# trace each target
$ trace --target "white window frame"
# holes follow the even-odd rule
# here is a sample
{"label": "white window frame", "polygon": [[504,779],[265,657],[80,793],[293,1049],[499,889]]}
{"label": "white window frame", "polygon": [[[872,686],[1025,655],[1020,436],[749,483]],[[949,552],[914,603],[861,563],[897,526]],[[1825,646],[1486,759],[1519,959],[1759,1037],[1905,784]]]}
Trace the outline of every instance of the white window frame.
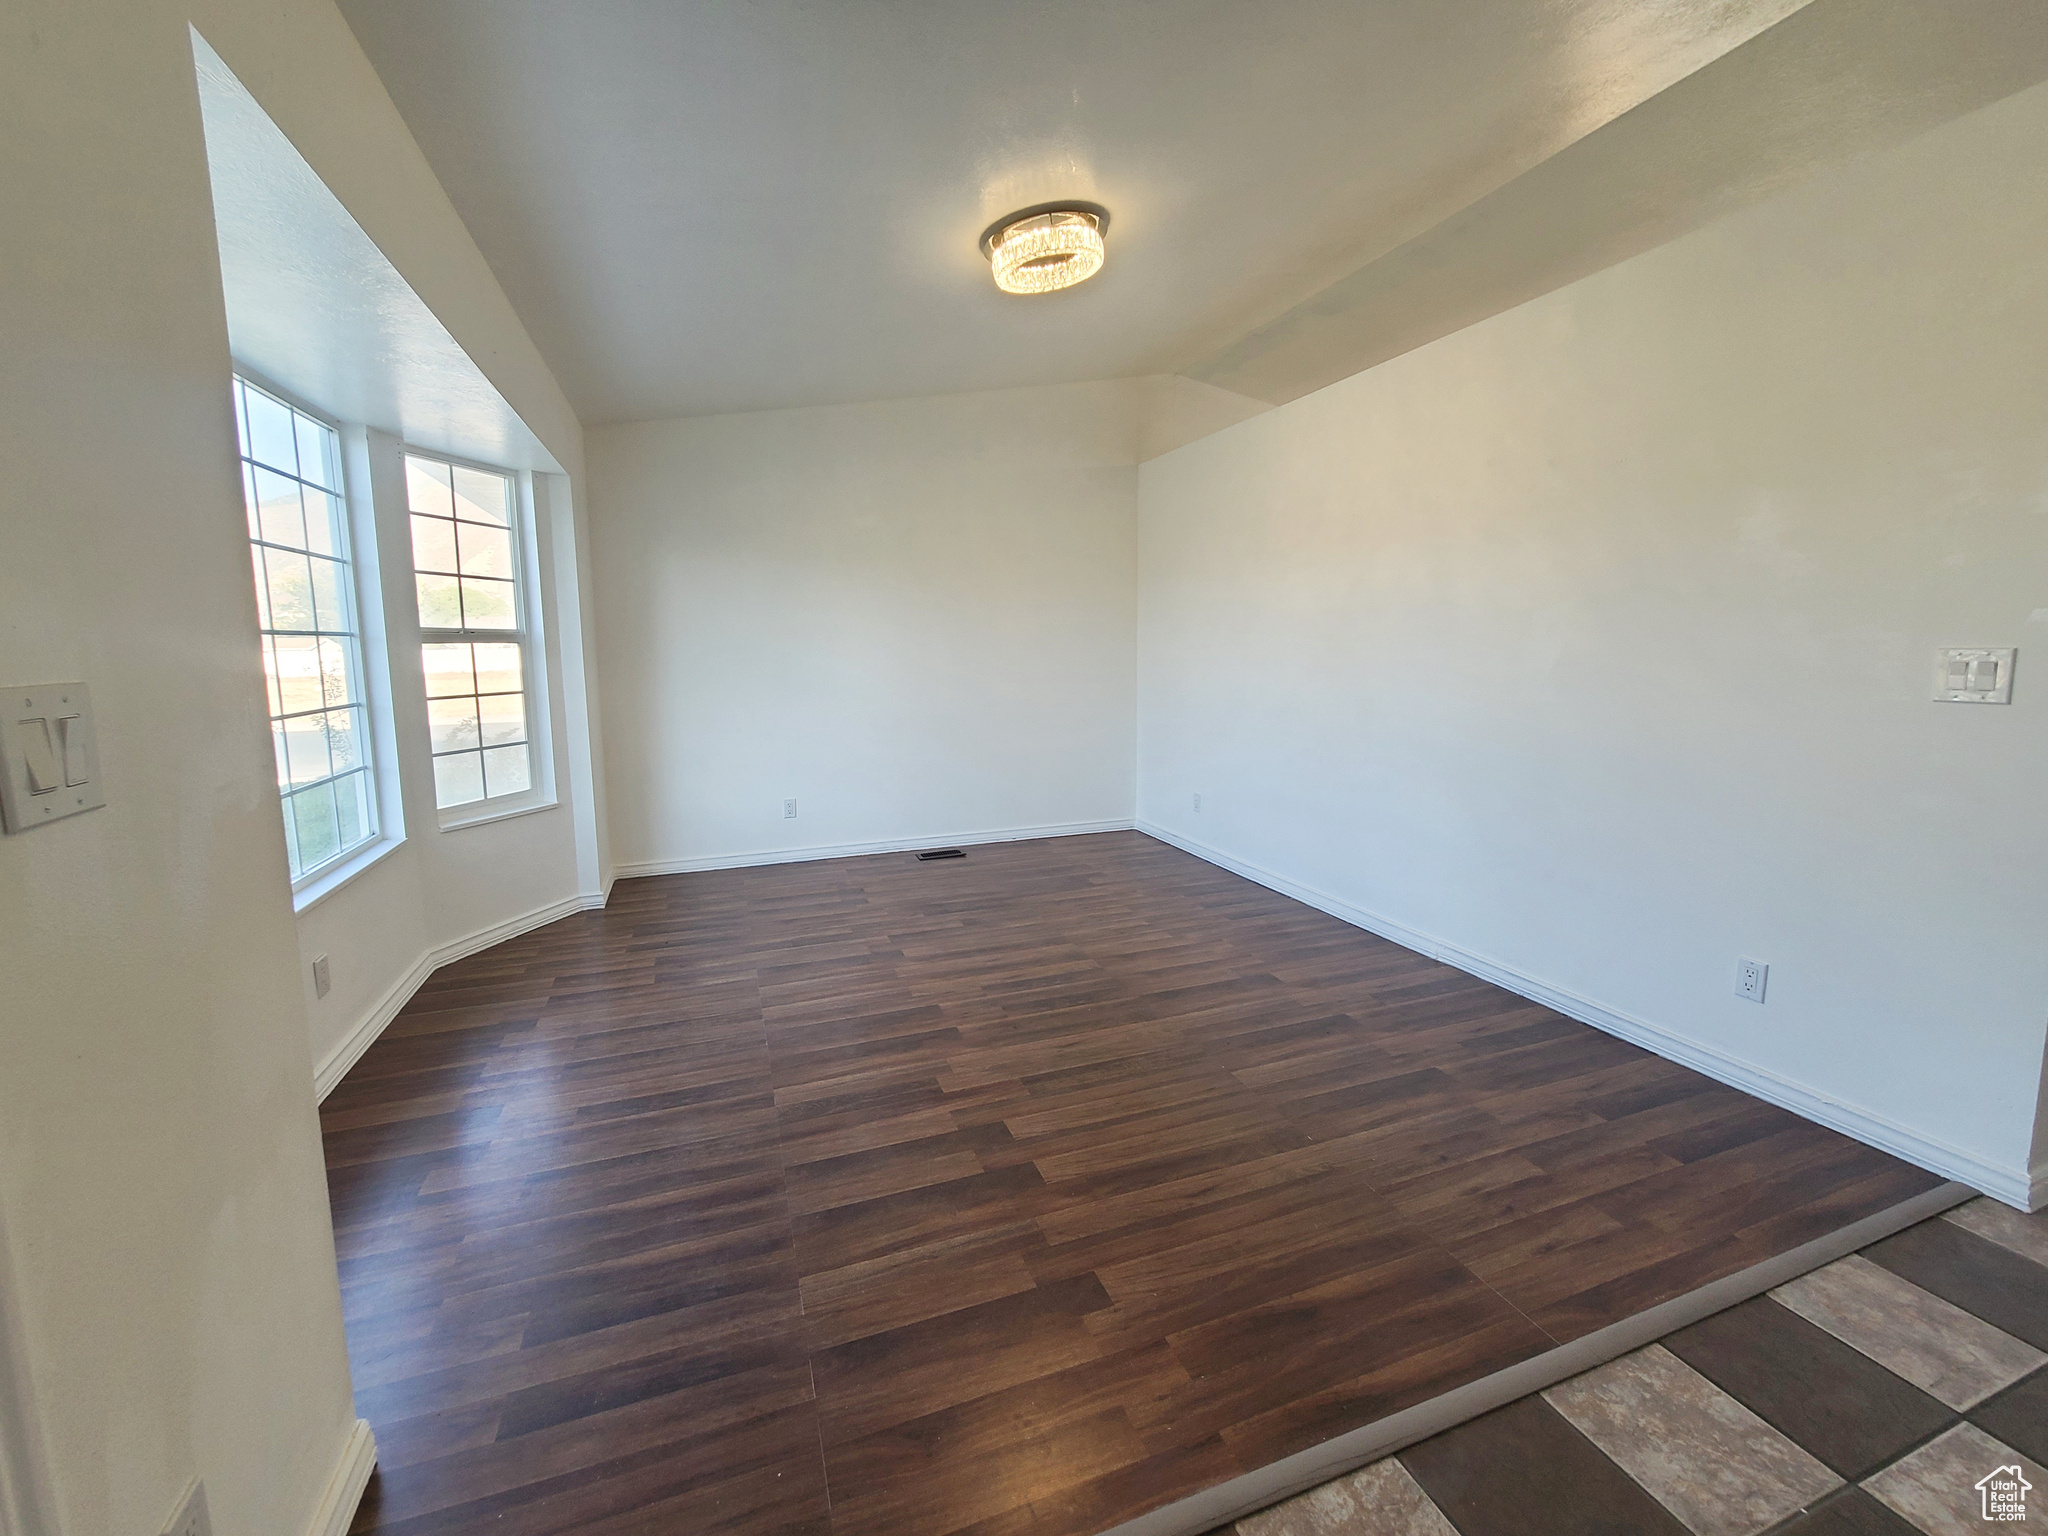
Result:
{"label": "white window frame", "polygon": [[425,646],[438,643],[515,643],[520,647],[522,687],[530,781],[527,791],[440,807],[433,767],[431,728],[425,744],[428,757],[428,793],[434,798],[440,831],[448,832],[553,808],[558,804],[553,784],[546,691],[545,650],[538,580],[539,564],[530,473],[409,443],[399,444],[400,487],[406,528],[405,569],[417,620],[416,558],[411,539],[411,502],[404,460],[415,458],[498,476],[510,482],[508,509],[510,543],[514,554],[513,629],[461,630],[417,625],[423,663]]}
{"label": "white window frame", "polygon": [[[300,913],[381,859],[403,841],[402,812],[392,791],[392,767],[386,745],[388,727],[383,696],[372,686],[370,644],[383,630],[375,614],[366,610],[362,528],[359,516],[361,492],[348,464],[347,434],[341,423],[266,380],[261,374],[238,363],[232,366],[231,400],[236,394],[235,383],[268,397],[333,433],[335,486],[313,488],[331,493],[339,503],[342,578],[339,584],[348,607],[349,683],[352,705],[361,712],[358,743],[371,835],[291,878],[294,911]],[[237,402],[236,442],[238,470],[246,477],[251,460],[243,451],[248,429]],[[287,789],[279,786],[280,818],[290,815]],[[258,641],[271,638],[275,632],[261,625],[259,613]],[[249,548],[270,547],[250,532]],[[375,547],[372,539],[369,571],[375,572]],[[269,707],[266,685],[266,720],[274,726]],[[297,474],[288,477],[307,485],[313,484]],[[274,466],[262,465],[273,473],[285,473]]]}

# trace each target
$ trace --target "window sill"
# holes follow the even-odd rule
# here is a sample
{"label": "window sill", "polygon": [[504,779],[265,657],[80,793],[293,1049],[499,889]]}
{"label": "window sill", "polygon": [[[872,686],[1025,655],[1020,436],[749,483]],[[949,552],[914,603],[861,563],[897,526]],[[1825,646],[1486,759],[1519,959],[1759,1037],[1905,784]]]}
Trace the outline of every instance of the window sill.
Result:
{"label": "window sill", "polygon": [[555,809],[560,804],[556,798],[551,798],[495,805],[485,802],[451,808],[440,815],[439,828],[444,833]]}
{"label": "window sill", "polygon": [[405,843],[403,836],[380,838],[330,870],[324,872],[293,893],[294,916],[302,914],[367,871]]}

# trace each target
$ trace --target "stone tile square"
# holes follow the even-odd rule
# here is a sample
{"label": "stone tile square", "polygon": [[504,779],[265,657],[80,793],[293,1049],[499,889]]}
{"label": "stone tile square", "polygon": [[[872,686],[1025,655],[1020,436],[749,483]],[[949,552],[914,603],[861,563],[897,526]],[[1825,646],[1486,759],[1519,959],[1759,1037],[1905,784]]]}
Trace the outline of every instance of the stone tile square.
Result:
{"label": "stone tile square", "polygon": [[1972,1407],[2048,1361],[2042,1352],[1858,1255],[1852,1255],[1770,1291],[1772,1298],[1958,1411]]}
{"label": "stone tile square", "polygon": [[1389,1457],[1243,1520],[1234,1527],[1239,1536],[1459,1536],[1455,1529],[1396,1458]]}
{"label": "stone tile square", "polygon": [[1786,1519],[1842,1483],[1836,1474],[1660,1345],[1652,1345],[1546,1391],[1544,1398],[1698,1536],[1754,1536]]}
{"label": "stone tile square", "polygon": [[[1956,1427],[1863,1482],[1861,1486],[1927,1536],[1977,1536],[1990,1529],[2022,1530],[2038,1521],[2048,1506],[2048,1471],[1967,1422]],[[1983,1499],[1976,1485],[1988,1474],[2017,1465],[2031,1489],[2025,1493],[2026,1525],[2013,1521],[1989,1526],[1983,1517]]]}

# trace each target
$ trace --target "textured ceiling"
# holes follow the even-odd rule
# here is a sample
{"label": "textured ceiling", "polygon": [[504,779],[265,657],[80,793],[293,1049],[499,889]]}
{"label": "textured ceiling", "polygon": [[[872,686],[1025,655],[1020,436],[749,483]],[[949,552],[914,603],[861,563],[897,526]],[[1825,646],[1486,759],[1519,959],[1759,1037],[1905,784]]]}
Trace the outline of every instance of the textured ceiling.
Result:
{"label": "textured ceiling", "polygon": [[511,467],[558,471],[562,468],[207,43],[193,34],[231,351],[239,369],[330,415],[391,433],[416,446]]}
{"label": "textured ceiling", "polygon": [[1939,4],[1815,0],[1795,14],[1396,248],[1386,251],[1182,371],[1232,396],[1280,404],[1643,251],[1783,189],[1830,164],[1898,142],[2048,78],[2048,6],[2037,0],[1952,0]]}
{"label": "textured ceiling", "polygon": [[[1014,0],[998,5],[929,0],[342,0],[345,12],[443,184],[583,419],[592,423],[1202,369],[1333,284],[1421,236],[1799,8],[1800,0],[1249,0]],[[1110,262],[1101,277],[1060,295],[1018,299],[995,291],[975,241],[1006,210],[1066,196],[1111,209]]]}

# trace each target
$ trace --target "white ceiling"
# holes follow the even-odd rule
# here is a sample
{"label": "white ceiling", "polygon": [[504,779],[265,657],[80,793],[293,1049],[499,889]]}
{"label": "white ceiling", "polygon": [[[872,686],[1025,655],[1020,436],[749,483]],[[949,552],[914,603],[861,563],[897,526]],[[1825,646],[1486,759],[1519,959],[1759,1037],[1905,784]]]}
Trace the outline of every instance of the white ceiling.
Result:
{"label": "white ceiling", "polygon": [[[342,7],[472,234],[587,424],[1165,372],[1190,368],[1797,10],[1800,0],[711,0],[345,0]],[[1110,208],[1109,263],[1099,278],[1060,295],[1015,298],[994,289],[975,241],[989,221],[1014,208],[1072,196]]]}
{"label": "white ceiling", "polygon": [[415,446],[510,467],[559,472],[562,468],[295,149],[206,41],[195,32],[193,38],[231,352],[238,368],[324,414],[386,431]]}
{"label": "white ceiling", "polygon": [[1404,243],[1387,250],[1183,370],[1191,379],[1238,397],[1280,404],[1620,261],[1797,183],[1826,166],[1896,143],[2048,78],[2048,8],[2038,0],[1968,0],[1967,10],[1945,4],[1870,5],[1869,0],[1813,0],[1787,18]]}

